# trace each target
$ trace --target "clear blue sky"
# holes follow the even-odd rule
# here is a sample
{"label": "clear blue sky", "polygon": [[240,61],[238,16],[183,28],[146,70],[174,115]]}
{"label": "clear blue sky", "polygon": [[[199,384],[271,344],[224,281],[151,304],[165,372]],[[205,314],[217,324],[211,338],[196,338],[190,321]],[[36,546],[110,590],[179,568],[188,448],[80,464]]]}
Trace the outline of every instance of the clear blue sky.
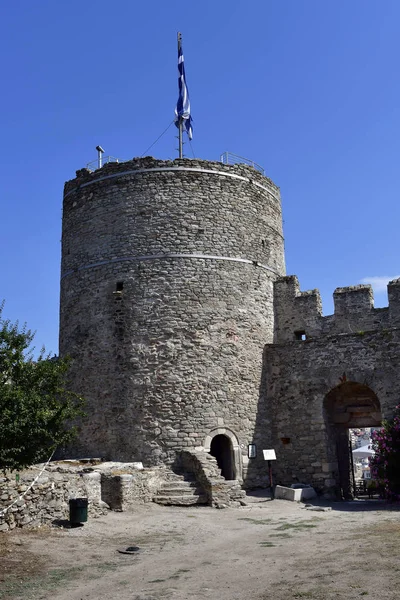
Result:
{"label": "clear blue sky", "polygon": [[[0,114],[2,139],[0,167],[0,297],[6,300],[5,316],[25,322],[36,331],[36,346],[44,343],[49,351],[57,351],[62,188],[65,180],[73,178],[77,169],[96,158],[95,146],[100,143],[109,154],[125,159],[141,155],[172,120],[177,96],[176,32],[181,30],[194,122],[193,148],[197,157],[216,160],[225,149],[250,158],[264,166],[267,174],[281,187],[286,243],[287,273],[298,274],[302,289],[321,288],[325,315],[332,311],[331,295],[335,287],[355,284],[369,277],[377,277],[376,306],[386,305],[386,293],[379,290],[383,279],[400,275],[398,255],[400,132],[400,4],[399,0],[202,0],[196,3],[159,0],[144,3],[131,0],[68,0],[20,0],[3,4],[0,26],[1,76]],[[162,159],[176,156],[173,126],[150,153]]]}

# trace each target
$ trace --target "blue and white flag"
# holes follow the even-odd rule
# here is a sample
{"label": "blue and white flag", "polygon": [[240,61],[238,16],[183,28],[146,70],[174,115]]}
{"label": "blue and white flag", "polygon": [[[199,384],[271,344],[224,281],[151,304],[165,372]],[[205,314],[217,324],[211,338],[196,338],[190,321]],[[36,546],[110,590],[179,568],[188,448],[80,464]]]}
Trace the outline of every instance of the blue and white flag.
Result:
{"label": "blue and white flag", "polygon": [[190,141],[192,137],[193,132],[192,127],[192,123],[190,103],[188,90],[186,82],[184,63],[184,59],[181,45],[179,45],[178,54],[178,68],[179,74],[178,79],[179,95],[175,111],[176,117],[176,126],[179,127],[179,122],[182,120]]}

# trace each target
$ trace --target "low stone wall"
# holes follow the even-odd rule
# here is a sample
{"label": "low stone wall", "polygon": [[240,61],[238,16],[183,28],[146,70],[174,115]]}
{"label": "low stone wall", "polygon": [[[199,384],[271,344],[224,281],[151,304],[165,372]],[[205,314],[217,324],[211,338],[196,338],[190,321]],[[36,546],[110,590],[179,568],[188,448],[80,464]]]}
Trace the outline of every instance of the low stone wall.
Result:
{"label": "low stone wall", "polygon": [[[43,465],[36,465],[20,473],[18,482],[14,473],[0,479],[0,532],[10,530],[16,527],[33,527],[59,520],[69,519],[69,500],[75,498],[88,498],[88,518],[94,518],[107,513],[108,510],[126,510],[138,503],[150,502],[160,485],[163,478],[162,470],[154,469],[150,470],[144,469],[140,463],[103,463],[90,465],[90,461],[84,465],[78,461],[62,461],[58,463],[51,463],[41,475]],[[29,487],[39,474],[41,474],[30,490]]]}
{"label": "low stone wall", "polygon": [[29,526],[33,527],[59,520],[69,519],[69,499],[80,497],[89,498],[88,513],[90,517],[97,517],[107,512],[108,508],[106,504],[101,501],[100,480],[100,474],[95,472],[74,472],[63,470],[52,472],[47,470],[41,475],[32,488],[28,490],[29,486],[38,474],[38,469],[29,469],[20,474],[18,483],[13,476],[0,478],[0,531],[7,531],[19,527]]}
{"label": "low stone wall", "polygon": [[102,473],[101,478],[102,499],[109,505],[111,509],[120,511],[127,510],[136,504],[144,503],[152,501],[156,492],[160,487],[161,483],[165,478],[162,469],[148,469],[132,473],[127,473],[113,474],[113,472],[106,473]]}
{"label": "low stone wall", "polygon": [[[119,511],[130,510],[136,505],[152,501],[163,482],[171,480],[173,473],[168,467],[162,466],[144,470],[141,463],[102,463],[88,460],[84,461],[63,461],[50,463],[42,473],[43,465],[36,465],[20,473],[18,482],[14,473],[0,479],[0,532],[11,530],[17,527],[33,527],[69,519],[69,500],[75,498],[88,498],[88,518],[94,518],[107,513],[109,509]],[[183,451],[179,457],[180,467],[193,474],[207,496],[209,505],[219,508],[230,506],[239,506],[243,501],[245,494],[237,480],[227,481],[221,476],[217,462],[214,457],[203,451]]]}

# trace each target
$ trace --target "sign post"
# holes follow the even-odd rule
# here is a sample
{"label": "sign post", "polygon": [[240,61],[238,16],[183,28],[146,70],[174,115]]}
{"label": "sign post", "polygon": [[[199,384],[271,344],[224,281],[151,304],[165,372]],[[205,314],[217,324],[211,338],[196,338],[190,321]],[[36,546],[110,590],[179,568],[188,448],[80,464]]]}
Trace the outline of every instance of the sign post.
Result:
{"label": "sign post", "polygon": [[276,460],[276,456],[275,451],[274,449],[269,449],[267,450],[263,450],[263,454],[264,460],[268,461],[268,468],[269,478],[271,493],[271,499],[273,500],[275,496],[274,495],[273,479],[272,472],[272,460]]}

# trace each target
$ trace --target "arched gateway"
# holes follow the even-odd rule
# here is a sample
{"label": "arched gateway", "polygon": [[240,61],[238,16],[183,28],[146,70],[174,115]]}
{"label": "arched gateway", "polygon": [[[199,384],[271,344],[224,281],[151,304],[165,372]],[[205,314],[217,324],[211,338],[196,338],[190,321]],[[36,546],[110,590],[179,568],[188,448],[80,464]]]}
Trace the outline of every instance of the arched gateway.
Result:
{"label": "arched gateway", "polygon": [[348,381],[332,389],[327,395],[324,402],[324,413],[327,430],[328,442],[328,453],[332,462],[337,462],[337,483],[343,497],[349,499],[352,495],[352,485],[351,450],[349,442],[349,430],[353,428],[378,427],[381,425],[381,409],[379,400],[371,388],[364,384]]}

